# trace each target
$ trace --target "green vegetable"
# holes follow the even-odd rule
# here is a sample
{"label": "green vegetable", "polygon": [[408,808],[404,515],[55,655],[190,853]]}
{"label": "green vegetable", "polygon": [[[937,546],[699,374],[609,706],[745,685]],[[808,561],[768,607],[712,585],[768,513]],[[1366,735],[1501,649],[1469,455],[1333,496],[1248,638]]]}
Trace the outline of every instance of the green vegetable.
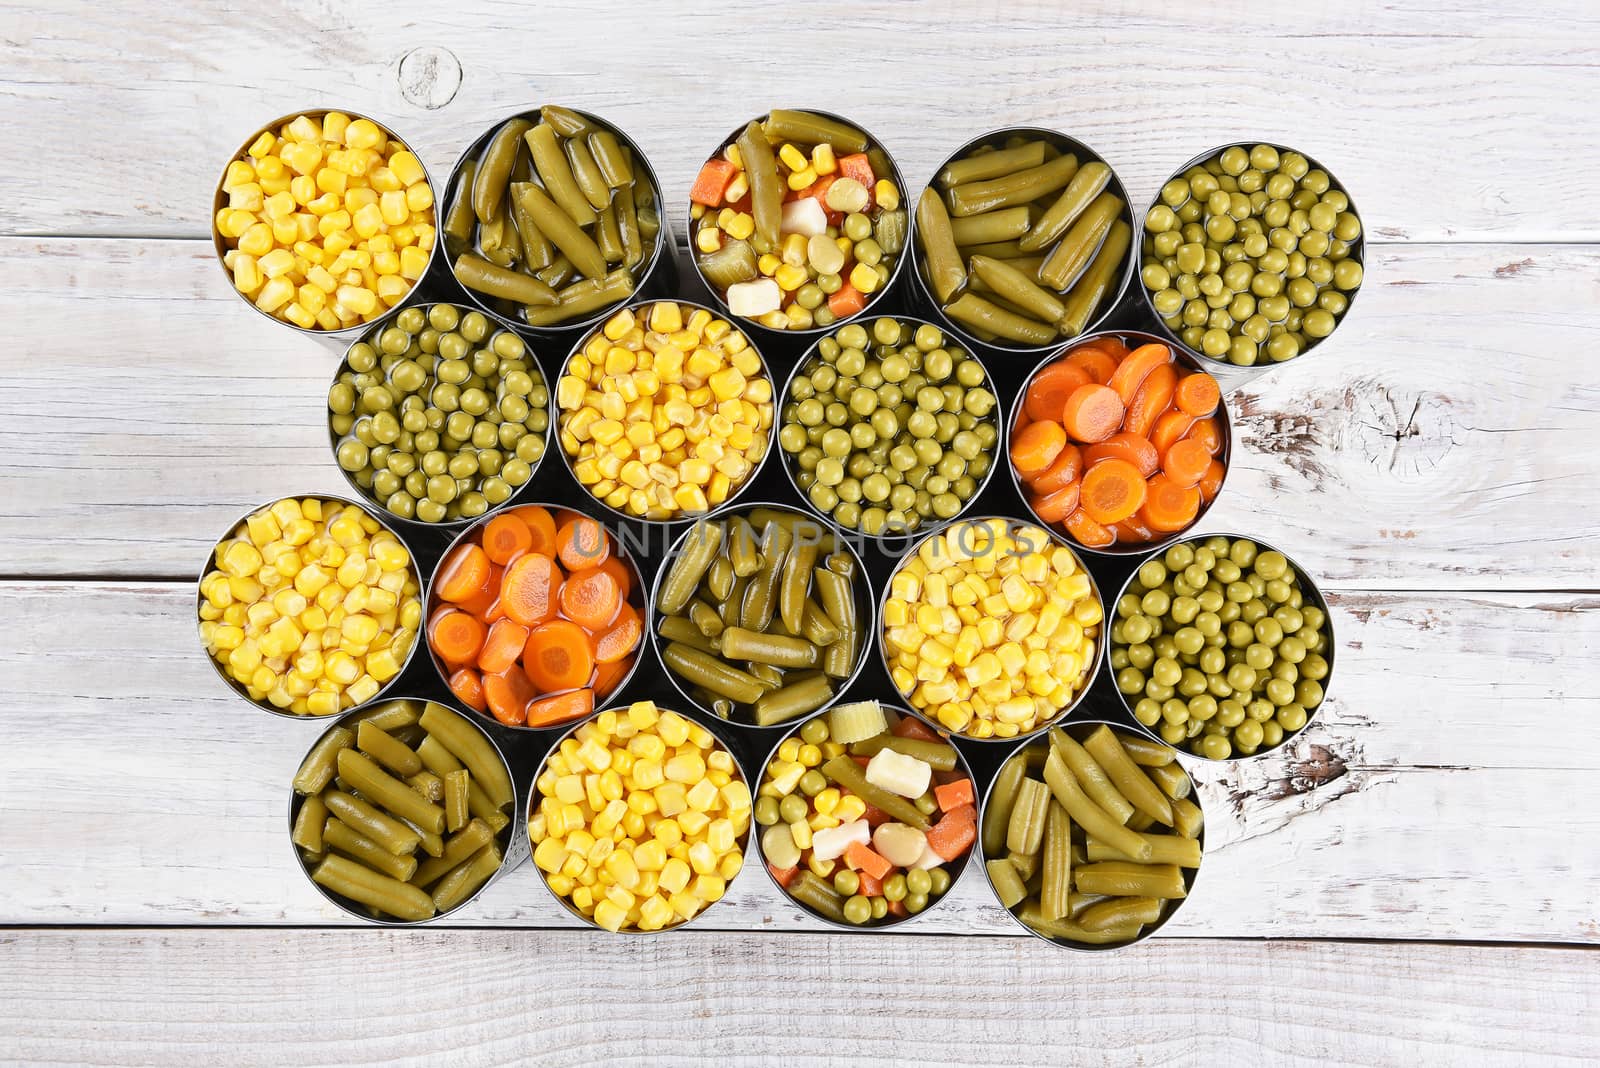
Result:
{"label": "green vegetable", "polygon": [[931,829],[931,822],[909,801],[867,782],[863,768],[845,754],[825,762],[820,769],[824,776],[847,792],[855,794],[868,804],[880,809],[898,821],[923,831]]}
{"label": "green vegetable", "polygon": [[959,184],[950,188],[947,194],[953,215],[957,217],[971,216],[1017,205],[1025,208],[1028,203],[1054,192],[1067,184],[1078,170],[1078,161],[1074,155],[1067,154],[1026,169],[993,178]]}
{"label": "green vegetable", "polygon": [[313,881],[333,892],[402,920],[415,921],[431,918],[437,911],[432,899],[418,888],[341,856],[329,855],[312,872]]}
{"label": "green vegetable", "polygon": [[1006,848],[1013,853],[1032,854],[1038,852],[1043,837],[1050,798],[1050,791],[1043,782],[1025,777],[1021,783],[1015,803],[1012,809],[1006,837]]}

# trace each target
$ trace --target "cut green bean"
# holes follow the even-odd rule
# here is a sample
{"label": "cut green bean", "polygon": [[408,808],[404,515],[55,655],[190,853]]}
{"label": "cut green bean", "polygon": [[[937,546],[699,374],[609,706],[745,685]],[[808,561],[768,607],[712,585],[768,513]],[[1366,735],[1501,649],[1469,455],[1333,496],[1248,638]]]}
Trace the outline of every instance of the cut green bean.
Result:
{"label": "cut green bean", "polygon": [[444,780],[431,771],[425,769],[406,779],[407,785],[429,800],[437,802],[444,800]]}
{"label": "cut green bean", "polygon": [[865,770],[847,755],[839,755],[821,765],[820,770],[827,779],[847,791],[856,795],[868,804],[881,810],[900,822],[924,831],[931,829],[931,822],[911,801],[874,785],[866,780]]}
{"label": "cut green bean", "polygon": [[927,278],[937,300],[942,304],[950,301],[966,282],[966,271],[955,241],[951,221],[943,201],[931,187],[923,190],[918,202],[916,218],[918,235],[924,255]]}
{"label": "cut green bean", "polygon": [[339,776],[365,797],[397,817],[415,825],[418,830],[438,834],[444,830],[444,813],[441,807],[428,801],[404,783],[392,777],[368,756],[356,750],[341,750],[337,760]]}
{"label": "cut green bean", "polygon": [[986,860],[985,867],[995,892],[1003,907],[1009,909],[1017,905],[1028,895],[1022,879],[1013,865],[1005,858]]}
{"label": "cut green bean", "polygon": [[470,243],[477,220],[473,207],[472,196],[478,164],[475,159],[467,159],[462,165],[456,189],[456,194],[446,213],[441,228],[446,239],[458,247]]}
{"label": "cut green bean", "polygon": [[532,125],[526,120],[519,117],[509,120],[498,129],[479,158],[472,186],[472,206],[479,223],[490,223],[500,218],[506,192],[521,140]]}
{"label": "cut green bean", "polygon": [[1045,248],[1066,232],[1076,219],[1107,186],[1112,176],[1111,169],[1101,161],[1090,161],[1079,169],[1057,199],[1021,240],[1020,247],[1024,250],[1031,251]]}
{"label": "cut green bean", "polygon": [[607,185],[614,190],[633,184],[634,176],[631,164],[623,152],[615,134],[608,130],[594,130],[588,134],[588,146]]}
{"label": "cut green bean", "polygon": [[658,627],[658,632],[663,639],[670,642],[683,644],[702,651],[715,654],[718,650],[709,637],[686,616],[666,616],[661,618]]}
{"label": "cut green bean", "polygon": [[1076,887],[1082,892],[1105,894],[1111,896],[1147,896],[1165,899],[1181,899],[1187,895],[1180,867],[1172,864],[1137,863],[1125,861],[1101,861],[1091,863],[1078,869],[1074,877]]}
{"label": "cut green bean", "polygon": [[986,331],[997,337],[1029,344],[1046,344],[1057,335],[1056,327],[1011,312],[994,303],[968,291],[943,309],[950,317],[975,329]]}
{"label": "cut green bean", "polygon": [[767,692],[755,701],[753,709],[753,720],[759,726],[768,726],[788,721],[815,710],[825,704],[833,695],[832,684],[827,675],[818,673],[787,684],[780,689]]}
{"label": "cut green bean", "polygon": [[446,775],[443,780],[445,788],[443,801],[445,811],[446,829],[452,833],[459,831],[469,822],[470,816],[468,801],[470,790],[470,773],[464,768]]}
{"label": "cut green bean", "polygon": [[735,576],[743,578],[756,574],[762,568],[757,537],[750,522],[741,516],[736,516],[729,523],[729,534],[728,554]]}
{"label": "cut green bean", "polygon": [[1004,847],[1010,818],[1022,780],[1027,772],[1026,757],[1020,754],[1007,760],[1002,766],[991,789],[985,809],[982,833],[982,847],[985,854],[998,854]]}
{"label": "cut green bean", "polygon": [[575,136],[569,136],[564,144],[567,160],[578,189],[597,214],[611,204],[612,190],[600,170],[586,142]]}
{"label": "cut green bean", "polygon": [[327,818],[328,809],[321,797],[314,795],[304,799],[294,821],[291,834],[291,841],[298,847],[314,853],[324,852],[322,831],[323,825]]}
{"label": "cut green bean", "polygon": [[1046,937],[1088,945],[1113,945],[1132,941],[1138,937],[1142,928],[1137,924],[1127,924],[1091,931],[1074,920],[1047,920],[1036,903],[1030,902],[1018,911],[1017,916],[1023,923]]}
{"label": "cut green bean", "polygon": [[817,538],[803,534],[796,535],[791,549],[784,562],[779,584],[779,614],[785,627],[797,634],[802,628],[807,592],[811,577],[811,573],[818,554]]}
{"label": "cut green bean", "polygon": [[1119,823],[1096,804],[1085,792],[1058,753],[1052,751],[1046,761],[1044,771],[1045,781],[1075,823],[1083,828],[1086,834],[1106,841],[1133,858],[1147,861],[1150,855],[1150,847],[1138,834]]}
{"label": "cut green bean", "polygon": [[[724,526],[721,522],[701,520],[695,523],[687,534],[669,570],[657,597],[657,609],[664,617],[674,615],[684,610],[694,596],[695,589],[716,557],[724,535]],[[734,558],[735,573],[738,574],[738,560]]]}
{"label": "cut green bean", "polygon": [[1016,206],[1024,206],[1067,185],[1078,170],[1077,156],[1066,154],[1036,166],[995,178],[965,183],[951,187],[947,193],[952,215],[959,218]]}
{"label": "cut green bean", "polygon": [[[1136,808],[1160,823],[1171,827],[1173,819],[1170,801],[1140,768],[1132,761],[1111,729],[1102,724],[1085,739],[1083,746],[1102,768],[1121,794]],[[1112,842],[1113,847],[1120,848],[1117,843]]]}
{"label": "cut green bean", "polygon": [[414,885],[425,889],[495,840],[496,832],[482,819],[473,819],[461,831],[447,839],[442,855],[421,862],[411,880]]}
{"label": "cut green bean", "polygon": [[411,854],[420,845],[421,835],[414,829],[392,816],[380,811],[365,800],[339,790],[326,790],[321,796],[331,814],[393,854]]}
{"label": "cut green bean", "polygon": [[492,844],[480,850],[469,859],[439,880],[432,893],[432,900],[435,908],[442,913],[457,907],[479,890],[501,867],[502,858],[498,849]]}
{"label": "cut green bean", "polygon": [[[581,192],[554,128],[546,123],[542,123],[525,132],[524,139],[529,149],[535,170],[545,190],[574,227],[588,226],[596,221],[595,211]],[[545,227],[544,219],[536,215],[541,228]],[[598,270],[584,273],[592,277],[598,274]]]}
{"label": "cut green bean", "polygon": [[1104,770],[1082,746],[1062,729],[1058,727],[1048,732],[1051,749],[1058,753],[1091,800],[1119,823],[1126,824],[1135,809],[1117,790]]}
{"label": "cut green bean", "polygon": [[1039,270],[1039,279],[1060,292],[1073,286],[1095,259],[1123,207],[1121,199],[1110,193],[1103,193],[1088,207],[1056,245]]}
{"label": "cut green bean", "polygon": [[750,187],[751,208],[755,229],[755,252],[770,252],[776,249],[779,241],[783,195],[774,154],[760,123],[752,121],[739,136],[736,142]]}
{"label": "cut green bean", "polygon": [[432,899],[418,888],[341,856],[329,855],[312,871],[312,879],[324,888],[401,920],[416,921],[430,918],[437,912]]}
{"label": "cut green bean", "polygon": [[952,218],[950,222],[952,239],[957,246],[964,246],[1004,241],[1019,238],[1029,230],[1031,216],[1029,208],[1025,205],[1018,206],[963,218]]}
{"label": "cut green bean", "polygon": [[691,683],[741,704],[753,704],[766,692],[766,688],[756,677],[727,664],[710,654],[681,643],[671,643],[661,652],[665,666]]}
{"label": "cut green bean", "polygon": [[1069,899],[1072,889],[1071,844],[1071,827],[1070,818],[1060,803],[1052,799],[1049,804],[1042,847],[1041,867],[1042,883],[1039,895],[1040,912],[1047,920],[1059,920],[1069,913]]}
{"label": "cut green bean", "polygon": [[1094,259],[1067,294],[1066,303],[1067,314],[1059,324],[1065,336],[1071,337],[1082,333],[1091,318],[1109,296],[1114,294],[1117,277],[1131,241],[1131,230],[1124,220],[1118,219],[1112,226]]}
{"label": "cut green bean", "polygon": [[1039,851],[1044,832],[1050,797],[1050,791],[1043,782],[1026,777],[1021,783],[1008,825],[1006,844],[1008,850],[1015,853],[1032,854]]}
{"label": "cut green bean", "polygon": [[852,744],[850,750],[851,755],[872,757],[882,750],[887,749],[921,760],[937,771],[953,771],[957,766],[957,753],[951,744],[918,738],[908,738],[884,732],[866,740]]}
{"label": "cut green bean", "polygon": [[1007,262],[984,256],[975,256],[970,259],[971,270],[999,295],[1036,318],[1048,323],[1054,323],[1065,315],[1065,308],[1057,296],[1038,285],[1028,273]]}
{"label": "cut green bean", "polygon": [[397,880],[406,881],[412,878],[419,864],[414,855],[398,855],[390,853],[340,820],[326,818],[321,831],[321,836],[327,848]]}
{"label": "cut green bean", "polygon": [[[1151,864],[1175,864],[1181,867],[1198,868],[1201,858],[1201,849],[1199,840],[1178,835],[1142,834],[1143,839],[1151,846]],[[1120,860],[1125,861],[1133,859],[1110,846],[1091,837],[1086,844],[1086,856],[1089,861]]]}
{"label": "cut green bean", "polygon": [[1037,166],[1045,162],[1045,142],[1032,140],[1017,146],[969,156],[946,164],[937,174],[936,180],[942,188],[949,189],[958,185],[1002,177]]}
{"label": "cut green bean", "polygon": [[[734,627],[721,632],[720,647],[722,655],[728,659],[753,661],[782,668],[815,668],[821,658],[816,646],[803,638],[779,636]],[[714,613],[708,606],[705,611]]]}
{"label": "cut green bean", "polygon": [[[773,109],[768,115],[765,124],[766,138],[774,142],[795,141],[811,144],[826,143],[841,153],[854,153],[867,151],[869,143],[865,133],[857,128],[814,112],[785,109]],[[887,169],[874,166],[875,173],[887,173]]]}
{"label": "cut green bean", "polygon": [[1200,809],[1192,800],[1186,798],[1173,801],[1174,829],[1186,838],[1197,838],[1203,826],[1203,817]]}
{"label": "cut green bean", "polygon": [[762,531],[760,548],[761,568],[752,579],[746,592],[740,613],[741,626],[748,630],[763,631],[767,630],[777,606],[778,589],[782,579],[782,568],[794,541],[792,531],[783,524],[769,522]]}
{"label": "cut green bean", "polygon": [[[575,268],[587,279],[598,279],[606,273],[605,261],[596,244],[573,219],[538,185],[530,183],[519,188],[519,203],[545,236],[570,259]],[[592,217],[593,212],[585,201],[583,205]]]}
{"label": "cut green bean", "polygon": [[785,890],[793,899],[832,920],[839,923],[845,922],[843,908],[844,898],[828,883],[807,869],[801,869]]}
{"label": "cut green bean", "polygon": [[557,105],[545,105],[540,108],[540,118],[563,137],[576,137],[589,130],[589,123],[584,117],[572,109]]}
{"label": "cut green bean", "polygon": [[841,632],[813,598],[808,597],[805,601],[805,605],[800,632],[805,639],[820,647],[826,647],[840,640]]}
{"label": "cut green bean", "polygon": [[[506,808],[514,802],[515,796],[508,770],[486,735],[463,717],[445,706],[430,702],[425,707],[419,721],[422,727],[470,771],[473,782],[481,786],[496,808]],[[430,765],[430,770],[441,773]]]}
{"label": "cut green bean", "polygon": [[422,762],[415,752],[381,728],[376,726],[370,721],[363,721],[358,724],[356,743],[358,749],[401,778],[405,778],[415,775],[422,770]]}
{"label": "cut green bean", "polygon": [[340,751],[355,745],[354,733],[343,727],[335,727],[327,732],[315,745],[302,762],[293,780],[294,791],[304,795],[318,794],[334,779],[337,755]]}

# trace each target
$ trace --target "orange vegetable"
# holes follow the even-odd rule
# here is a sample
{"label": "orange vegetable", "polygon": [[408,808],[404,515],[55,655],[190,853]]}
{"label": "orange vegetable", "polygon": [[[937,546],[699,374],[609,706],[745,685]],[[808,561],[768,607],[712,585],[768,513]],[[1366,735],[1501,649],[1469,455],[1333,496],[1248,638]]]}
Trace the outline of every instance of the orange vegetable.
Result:
{"label": "orange vegetable", "polygon": [[608,627],[616,617],[621,603],[621,596],[611,575],[598,567],[571,573],[561,588],[558,598],[561,612],[567,618],[592,631]]}
{"label": "orange vegetable", "polygon": [[541,506],[520,506],[510,512],[527,525],[532,536],[532,542],[528,551],[538,553],[553,558],[557,555],[556,538],[557,529],[555,520],[548,509]]}
{"label": "orange vegetable", "polygon": [[632,582],[631,569],[624,560],[613,554],[600,565],[600,569],[610,575],[616,583],[621,596],[625,598],[631,590]]}
{"label": "orange vegetable", "polygon": [[1010,452],[1012,462],[1019,474],[1025,477],[1041,473],[1050,467],[1067,443],[1066,433],[1060,424],[1050,420],[1042,420],[1028,425],[1019,433],[1013,435]]}
{"label": "orange vegetable", "polygon": [[491,564],[485,587],[462,601],[455,603],[460,609],[488,622],[493,620],[487,614],[497,600],[504,568],[496,564]]}
{"label": "orange vegetable", "polygon": [[1211,455],[1202,442],[1192,438],[1185,438],[1171,445],[1162,458],[1162,470],[1170,480],[1181,486],[1198,485],[1212,461]]}
{"label": "orange vegetable", "polygon": [[519,727],[526,722],[527,707],[536,695],[532,684],[521,669],[513,665],[504,672],[483,677],[484,692],[490,711],[500,723]]}
{"label": "orange vegetable", "polygon": [[855,153],[837,158],[839,176],[852,178],[861,183],[870,193],[873,189],[876,179],[868,156],[863,153]]}
{"label": "orange vegetable", "polygon": [[738,173],[738,169],[729,161],[719,158],[714,158],[704,163],[690,191],[690,201],[710,207],[721,206],[725,192]]}
{"label": "orange vegetable", "polygon": [[457,547],[440,565],[436,579],[440,597],[446,601],[460,602],[485,588],[490,572],[490,560],[479,545],[469,542]]}
{"label": "orange vegetable", "polygon": [[849,867],[872,876],[880,880],[886,877],[893,868],[889,861],[870,848],[858,842],[851,842],[845,851],[845,860]]}
{"label": "orange vegetable", "polygon": [[850,284],[845,281],[837,291],[828,297],[827,306],[838,321],[860,312],[866,305],[866,298]]}
{"label": "orange vegetable", "polygon": [[926,833],[928,848],[943,860],[950,861],[958,858],[974,843],[976,836],[976,808],[968,803],[949,811]]}
{"label": "orange vegetable", "polygon": [[1155,535],[1139,518],[1137,514],[1114,524],[1111,528],[1116,537],[1117,541],[1135,544],[1155,540]]}
{"label": "orange vegetable", "polygon": [[1185,440],[1197,440],[1203,444],[1209,455],[1215,456],[1220,453],[1222,445],[1222,429],[1219,421],[1215,416],[1199,420],[1190,429],[1185,436]]}
{"label": "orange vegetable", "polygon": [[971,779],[962,778],[936,787],[934,791],[936,801],[941,811],[950,812],[964,805],[975,805],[975,796]]}
{"label": "orange vegetable", "polygon": [[915,717],[902,715],[890,732],[898,737],[931,741],[941,741],[940,736]]}
{"label": "orange vegetable", "polygon": [[448,684],[453,694],[467,706],[479,712],[487,711],[487,702],[484,692],[482,680],[477,671],[464,666],[449,677]]}
{"label": "orange vegetable", "polygon": [[1089,517],[1083,509],[1080,508],[1067,517],[1065,524],[1067,531],[1079,544],[1092,548],[1103,548],[1114,544],[1116,539],[1114,532]]}
{"label": "orange vegetable", "polygon": [[1050,493],[1029,495],[1029,504],[1042,522],[1051,524],[1063,522],[1070,514],[1078,508],[1081,494],[1081,482],[1074,481],[1061,488]]}
{"label": "orange vegetable", "polygon": [[505,565],[532,548],[533,534],[527,525],[513,511],[492,517],[483,529],[482,546],[490,561],[496,564]]}
{"label": "orange vegetable", "polygon": [[463,611],[455,609],[447,609],[435,614],[428,627],[428,639],[430,646],[442,659],[452,664],[467,664],[476,660],[486,637],[486,628],[479,619]]}
{"label": "orange vegetable", "polygon": [[1066,357],[1066,363],[1078,366],[1089,375],[1091,382],[1102,385],[1107,383],[1116,370],[1118,363],[1117,358],[1096,343],[1078,347]]}
{"label": "orange vegetable", "polygon": [[780,887],[787,889],[789,885],[798,875],[799,871],[798,865],[785,868],[778,868],[768,863],[767,867],[774,880]]}
{"label": "orange vegetable", "polygon": [[909,911],[906,907],[903,900],[897,901],[889,902],[887,908],[888,914],[899,918],[903,918],[909,915]]}
{"label": "orange vegetable", "polygon": [[865,871],[858,872],[859,883],[857,893],[868,897],[881,896],[883,884],[882,880]]}
{"label": "orange vegetable", "polygon": [[1198,485],[1202,501],[1208,503],[1215,498],[1220,489],[1225,476],[1225,467],[1219,460],[1212,459]]}
{"label": "orange vegetable", "polygon": [[1092,384],[1080,387],[1071,394],[1063,408],[1062,423],[1069,435],[1078,442],[1093,443],[1105,440],[1120,428],[1124,415],[1124,405],[1115,391],[1104,385]]}
{"label": "orange vegetable", "polygon": [[1149,438],[1152,444],[1160,454],[1164,455],[1169,448],[1186,434],[1194,422],[1194,416],[1177,409],[1165,413],[1157,420]]}
{"label": "orange vegetable", "polygon": [[1026,480],[1029,486],[1040,494],[1049,494],[1065,488],[1080,477],[1084,464],[1083,451],[1075,444],[1067,442],[1050,467]]}
{"label": "orange vegetable", "polygon": [[1091,518],[1102,524],[1112,524],[1133,515],[1144,502],[1146,491],[1145,477],[1131,463],[1117,459],[1107,459],[1088,468],[1081,482],[1081,507]]}
{"label": "orange vegetable", "polygon": [[589,715],[594,709],[594,691],[586,687],[534,700],[527,705],[525,725],[531,727],[548,726],[566,722]]}
{"label": "orange vegetable", "polygon": [[609,538],[603,526],[595,520],[586,516],[575,515],[560,526],[555,538],[558,557],[563,567],[569,572],[599,567],[610,555]]}
{"label": "orange vegetable", "polygon": [[588,635],[576,623],[554,618],[534,628],[529,635],[524,652],[523,664],[529,678],[540,691],[547,693],[586,686],[594,673],[594,658],[590,648]]}
{"label": "orange vegetable", "polygon": [[1132,404],[1140,386],[1155,369],[1170,362],[1172,353],[1165,345],[1149,344],[1135,349],[1123,359],[1106,384],[1118,392],[1125,405]]}
{"label": "orange vegetable", "polygon": [[591,689],[601,698],[608,696],[618,687],[632,665],[632,659],[627,658],[611,663],[597,663],[596,674]]}
{"label": "orange vegetable", "polygon": [[1209,416],[1215,411],[1220,401],[1220,389],[1215,379],[1207,373],[1199,372],[1188,376],[1178,383],[1174,398],[1176,405],[1183,411],[1195,417]]}
{"label": "orange vegetable", "polygon": [[1148,480],[1148,491],[1139,518],[1154,531],[1167,532],[1180,531],[1189,525],[1197,516],[1200,500],[1200,490],[1193,486],[1180,486],[1163,474],[1158,474]]}
{"label": "orange vegetable", "polygon": [[535,626],[551,618],[556,612],[558,592],[562,583],[562,574],[551,558],[536,552],[531,552],[518,558],[506,569],[501,583],[500,602],[505,614],[516,622],[526,626]]}
{"label": "orange vegetable", "polygon": [[596,636],[594,643],[594,657],[597,663],[604,665],[621,661],[638,648],[642,635],[642,624],[638,611],[624,601],[608,628]]}
{"label": "orange vegetable", "polygon": [[1078,387],[1092,383],[1091,377],[1082,366],[1062,360],[1057,360],[1039,371],[1029,386],[1024,401],[1024,411],[1029,420],[1059,420],[1068,398]]}
{"label": "orange vegetable", "polygon": [[491,625],[478,657],[478,666],[486,674],[495,674],[504,671],[515,664],[527,640],[529,629],[510,619],[499,619]]}
{"label": "orange vegetable", "polygon": [[870,827],[875,828],[883,823],[891,821],[891,817],[886,812],[871,805],[867,804],[862,816],[868,823]]}
{"label": "orange vegetable", "polygon": [[1154,446],[1146,439],[1138,435],[1123,431],[1115,434],[1104,441],[1087,447],[1083,452],[1083,461],[1086,466],[1092,467],[1103,459],[1114,458],[1126,461],[1139,470],[1142,477],[1148,477],[1159,468],[1160,458]]}
{"label": "orange vegetable", "polygon": [[1177,380],[1177,373],[1174,365],[1168,363],[1156,368],[1145,378],[1128,407],[1124,425],[1125,431],[1142,437],[1148,437],[1160,416],[1170,407]]}

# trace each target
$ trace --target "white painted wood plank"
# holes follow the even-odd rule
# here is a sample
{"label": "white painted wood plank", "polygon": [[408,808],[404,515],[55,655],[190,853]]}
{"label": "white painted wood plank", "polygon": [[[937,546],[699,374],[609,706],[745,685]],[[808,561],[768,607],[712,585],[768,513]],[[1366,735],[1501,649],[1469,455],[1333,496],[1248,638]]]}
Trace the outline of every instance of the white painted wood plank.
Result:
{"label": "white painted wood plank", "polygon": [[[1334,598],[1334,620],[1342,644],[1325,714],[1287,753],[1231,765],[1201,765],[1196,772],[1208,814],[1208,855],[1194,896],[1166,930],[1179,935],[1600,942],[1600,913],[1590,889],[1600,881],[1600,853],[1580,846],[1600,835],[1600,787],[1584,754],[1600,748],[1600,674],[1592,655],[1600,640],[1600,600],[1556,595],[1349,594]],[[0,899],[0,924],[318,924],[347,922],[304,881],[286,838],[287,781],[321,727],[271,718],[225,692],[197,650],[188,586],[0,583],[0,748],[7,756],[0,787],[0,865],[8,890]],[[557,927],[573,924],[527,867],[509,874],[452,922]],[[731,930],[817,930],[750,865],[705,924]],[[906,931],[1020,935],[973,867],[946,902]]]}
{"label": "white painted wood plank", "polygon": [[[1592,588],[1599,559],[1600,470],[1589,459],[1600,434],[1600,401],[1589,365],[1592,325],[1600,311],[1600,248],[1414,245],[1382,247],[1369,270],[1373,282],[1328,347],[1255,381],[1231,399],[1239,429],[1234,471],[1208,523],[1273,539],[1329,586],[1351,588]],[[0,364],[0,575],[192,575],[212,542],[240,512],[285,492],[346,490],[327,445],[323,399],[338,359],[335,350],[266,321],[239,305],[203,243],[0,239],[0,273],[23,316]],[[551,367],[565,355],[546,352]]]}
{"label": "white painted wood plank", "polygon": [[219,1],[173,5],[154,21],[135,3],[62,0],[42,6],[7,2],[0,60],[6,83],[0,102],[13,164],[0,169],[0,233],[202,235],[214,185],[228,154],[258,125],[295,107],[335,104],[376,114],[408,137],[441,180],[462,148],[490,123],[526,105],[552,101],[582,105],[618,121],[643,144],[676,203],[710,147],[749,113],[782,104],[843,110],[884,138],[913,184],[925,182],[940,160],[972,135],[999,126],[1033,122],[1074,133],[1108,156],[1142,204],[1177,166],[1206,148],[1241,137],[1284,139],[1320,159],[1351,186],[1372,232],[1387,240],[1592,239],[1600,234],[1587,191],[1600,159],[1590,106],[1600,86],[1600,25],[1594,6],[1571,0],[1514,10],[1488,0],[1450,4],[1304,3],[1287,12],[1267,0],[1227,0],[1146,10],[1111,0],[1063,5],[1036,0],[998,5],[817,0],[799,23],[783,5],[704,8],[684,1],[632,5],[612,17],[579,0],[539,4],[394,2],[369,12],[298,0],[253,15]]}
{"label": "white painted wood plank", "polygon": [[1223,1064],[1236,1066],[1592,1063],[1600,1054],[1593,956],[1580,949],[1435,945],[1170,940],[1095,958],[1065,955],[1033,940],[678,935],[640,941],[580,934],[483,930],[450,932],[11,932],[0,935],[7,1060],[23,1065],[228,1064],[462,1065],[703,1064],[712,1054],[727,1064]]}

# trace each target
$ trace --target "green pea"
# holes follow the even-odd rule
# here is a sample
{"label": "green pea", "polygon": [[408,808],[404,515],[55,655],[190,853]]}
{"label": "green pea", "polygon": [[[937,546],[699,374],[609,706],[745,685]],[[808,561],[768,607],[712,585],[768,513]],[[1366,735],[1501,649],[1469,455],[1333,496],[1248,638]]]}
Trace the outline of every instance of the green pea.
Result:
{"label": "green pea", "polygon": [[807,818],[809,811],[809,806],[803,796],[792,793],[783,797],[779,802],[779,815],[782,823],[791,824]]}
{"label": "green pea", "polygon": [[891,902],[901,901],[907,896],[907,889],[905,876],[900,873],[896,873],[887,877],[883,882],[883,896]]}
{"label": "green pea", "polygon": [[872,918],[872,906],[868,898],[859,894],[855,894],[847,898],[842,907],[842,913],[846,922],[858,925],[867,924]]}

